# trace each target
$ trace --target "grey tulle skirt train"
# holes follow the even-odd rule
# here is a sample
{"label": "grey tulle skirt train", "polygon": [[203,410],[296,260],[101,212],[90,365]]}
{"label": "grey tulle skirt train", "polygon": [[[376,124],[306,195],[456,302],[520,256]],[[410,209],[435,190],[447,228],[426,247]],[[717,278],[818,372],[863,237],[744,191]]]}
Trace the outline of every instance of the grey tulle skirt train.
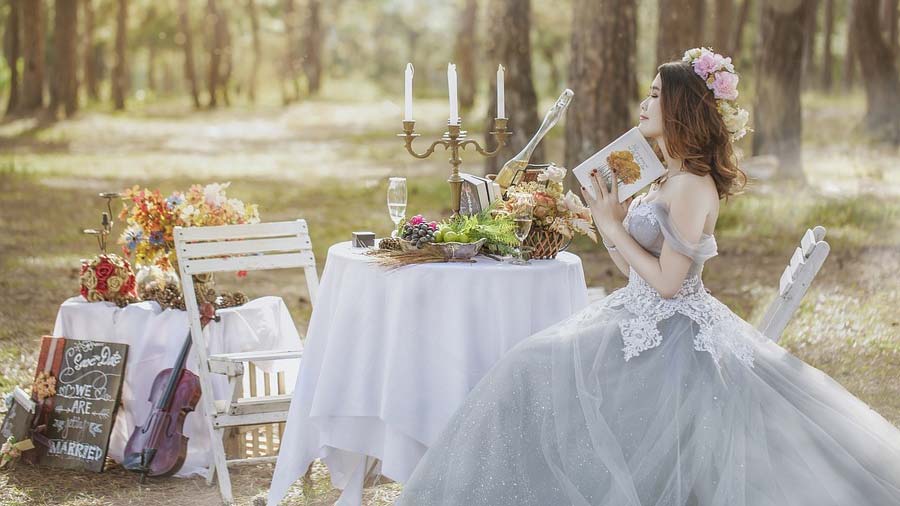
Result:
{"label": "grey tulle skirt train", "polygon": [[[565,321],[520,343],[495,365],[458,410],[436,444],[429,449],[405,487],[398,506],[475,505],[730,506],[900,506],[900,431],[825,374],[797,359],[760,334],[697,285],[681,301],[692,298],[696,315],[681,307],[660,310],[665,303],[639,277],[628,286]],[[645,318],[623,307],[652,305],[655,318]]]}
{"label": "grey tulle skirt train", "polygon": [[900,431],[824,373],[787,353],[705,291],[698,275],[688,278],[676,298],[664,299],[632,270],[629,284],[564,321],[521,342],[500,360],[477,385],[417,466],[396,504],[404,506],[459,505],[726,506],[900,506]]}

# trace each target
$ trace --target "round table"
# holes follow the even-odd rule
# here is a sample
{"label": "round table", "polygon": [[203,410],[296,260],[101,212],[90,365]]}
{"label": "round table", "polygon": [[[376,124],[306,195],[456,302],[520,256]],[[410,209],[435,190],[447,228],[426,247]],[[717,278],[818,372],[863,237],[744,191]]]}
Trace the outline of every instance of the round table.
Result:
{"label": "round table", "polygon": [[[109,456],[120,463],[128,440],[135,426],[144,424],[152,406],[148,400],[153,381],[162,369],[172,367],[182,347],[189,325],[186,311],[171,309],[163,310],[155,300],[136,303],[120,308],[110,302],[88,302],[80,295],[64,301],[57,315],[53,335],[65,338],[129,344],[122,393],[122,409],[118,410],[109,443]],[[210,354],[302,348],[300,338],[287,307],[281,297],[267,296],[252,300],[241,306],[216,310],[222,320],[210,322],[203,330]],[[176,476],[207,475],[207,469],[212,461],[209,438],[200,404],[195,412],[188,414],[184,426],[184,433],[189,439],[187,458]],[[298,364],[294,361],[283,360],[267,364],[259,363],[260,368],[268,372],[284,371],[286,381],[294,381],[297,376]],[[218,399],[226,399],[229,393],[226,376],[213,375],[213,388]],[[192,347],[186,366],[190,371],[197,371],[198,362]]]}
{"label": "round table", "polygon": [[518,342],[566,318],[587,305],[588,298],[580,257],[563,251],[554,260],[532,260],[530,265],[518,266],[478,256],[475,263],[443,263],[408,266],[390,271],[347,242],[329,248],[316,306],[312,314],[299,373],[269,495],[269,504],[276,504],[316,457],[328,465],[334,486],[344,490],[338,504],[360,504],[367,461],[378,458],[381,474],[399,482],[406,481],[430,444],[434,442],[458,406],[494,363]]}

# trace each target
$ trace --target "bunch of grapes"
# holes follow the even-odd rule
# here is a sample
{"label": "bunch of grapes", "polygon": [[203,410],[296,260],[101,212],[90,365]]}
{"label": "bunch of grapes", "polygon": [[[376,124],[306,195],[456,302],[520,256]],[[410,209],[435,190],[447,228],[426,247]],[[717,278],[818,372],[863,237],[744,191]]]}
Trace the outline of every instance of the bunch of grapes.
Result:
{"label": "bunch of grapes", "polygon": [[415,244],[417,248],[421,248],[428,243],[434,242],[434,231],[428,223],[419,223],[421,224],[413,225],[408,224],[403,227],[401,236],[402,238]]}

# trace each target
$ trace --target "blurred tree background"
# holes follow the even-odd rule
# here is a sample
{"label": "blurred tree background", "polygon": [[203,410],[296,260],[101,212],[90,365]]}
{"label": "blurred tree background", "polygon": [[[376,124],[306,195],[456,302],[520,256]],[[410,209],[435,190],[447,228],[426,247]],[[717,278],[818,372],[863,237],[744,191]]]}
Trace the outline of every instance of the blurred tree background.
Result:
{"label": "blurred tree background", "polygon": [[[395,100],[401,96],[402,70],[408,60],[416,65],[415,97],[438,97],[446,93],[445,61],[459,61],[462,111],[473,118],[492,116],[496,64],[507,66],[507,101],[515,136],[505,155],[514,154],[537,127],[539,98],[554,97],[566,86],[576,88],[576,101],[567,123],[565,161],[570,167],[633,123],[634,106],[659,63],[680,57],[684,49],[705,44],[732,57],[741,73],[744,102],[754,96],[755,134],[745,141],[753,154],[775,154],[786,177],[803,179],[799,145],[802,134],[801,89],[840,94],[856,86],[863,88],[868,105],[863,128],[876,139],[900,144],[898,77],[898,0],[457,0],[452,2],[397,0],[5,0],[1,13],[5,66],[0,73],[0,88],[6,97],[6,116],[38,116],[50,121],[72,116],[83,106],[123,110],[160,100],[179,100],[201,109],[276,102],[286,105],[318,96],[330,83],[349,82],[354,89]],[[487,160],[485,169],[493,172],[505,157]]]}

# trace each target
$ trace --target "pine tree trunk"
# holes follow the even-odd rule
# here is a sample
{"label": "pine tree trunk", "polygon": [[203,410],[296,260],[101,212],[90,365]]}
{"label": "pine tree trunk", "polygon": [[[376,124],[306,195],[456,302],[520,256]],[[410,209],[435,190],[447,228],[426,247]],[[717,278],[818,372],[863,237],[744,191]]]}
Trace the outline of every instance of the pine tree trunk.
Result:
{"label": "pine tree trunk", "polygon": [[744,30],[747,25],[749,19],[752,0],[742,0],[740,10],[736,22],[731,48],[733,61],[737,62],[740,60],[741,52],[743,48],[743,38]]}
{"label": "pine tree trunk", "polygon": [[657,65],[674,60],[680,60],[687,49],[704,45],[704,18],[705,4],[704,0],[659,0],[656,59]]}
{"label": "pine tree trunk", "polygon": [[732,55],[732,40],[735,17],[734,8],[734,0],[715,0],[716,11],[715,16],[714,39],[715,47],[716,51],[725,55]]}
{"label": "pine tree trunk", "polygon": [[10,9],[4,33],[4,57],[10,69],[10,88],[6,110],[6,115],[10,115],[14,114],[18,106],[20,89],[19,91],[20,78],[18,70],[18,60],[20,56],[20,19],[21,17],[20,0],[9,0]]}
{"label": "pine tree trunk", "polygon": [[900,40],[898,40],[898,17],[900,17],[900,6],[898,0],[882,0],[883,12],[882,16],[884,35],[890,48],[895,55],[900,51]]}
{"label": "pine tree trunk", "polygon": [[78,6],[77,2],[70,0],[56,0],[55,5],[53,42],[54,40],[54,58],[51,101],[48,113],[50,117],[55,118],[60,107],[64,108],[66,117],[72,117],[76,113],[78,104],[77,57],[77,18]]}
{"label": "pine tree trunk", "polygon": [[25,114],[34,114],[43,108],[44,104],[43,94],[45,75],[44,50],[44,10],[42,1],[25,0],[20,4],[22,8],[23,38],[23,53],[24,66],[20,104],[20,111]]}
{"label": "pine tree trunk", "polygon": [[[620,39],[623,45],[624,50],[628,55],[628,68],[633,69],[637,68],[637,46],[638,28],[636,11],[637,7],[635,4],[634,13],[624,17],[622,28],[626,29],[620,33]],[[642,93],[637,81],[637,73],[633,71],[625,73],[630,82],[629,86],[632,98],[636,100],[640,99]]]}
{"label": "pine tree trunk", "polygon": [[254,0],[247,0],[247,9],[250,20],[251,26],[253,58],[251,65],[251,72],[248,84],[248,95],[251,102],[256,103],[257,75],[259,71],[262,54],[259,23],[259,17],[257,7]]}
{"label": "pine tree trunk", "polygon": [[863,81],[867,98],[867,111],[864,124],[868,131],[881,140],[885,140],[900,145],[900,80],[897,67],[896,56],[882,36],[879,17],[878,0],[853,0],[853,23],[851,27],[856,42],[857,56],[860,67],[867,70]]}
{"label": "pine tree trunk", "polygon": [[112,94],[115,110],[125,110],[125,105],[126,91],[128,86],[127,69],[127,34],[128,0],[117,0],[118,7],[116,18],[115,53],[115,62],[112,74]]}
{"label": "pine tree trunk", "polygon": [[833,51],[834,15],[834,0],[826,0],[824,27],[823,25],[824,35],[823,55],[822,64],[822,88],[827,92],[831,92],[833,85],[833,74],[834,70],[833,63]]}
{"label": "pine tree trunk", "polygon": [[477,0],[465,0],[459,16],[459,27],[455,41],[455,53],[454,60],[458,67],[458,75],[460,76],[458,94],[460,107],[463,112],[471,111],[475,101],[478,81],[476,46],[477,48],[477,18],[478,4]]}
{"label": "pine tree trunk", "polygon": [[574,92],[573,102],[566,114],[565,139],[565,165],[569,170],[568,187],[574,190],[580,187],[571,172],[574,167],[636,124],[638,111],[634,104],[630,73],[634,72],[634,67],[628,64],[634,57],[635,40],[625,40],[635,36],[633,31],[626,28],[636,16],[636,0],[575,0],[573,7],[573,23],[571,45],[571,57],[568,80]]}
{"label": "pine tree trunk", "polygon": [[[283,68],[284,69],[281,82],[282,100],[285,105],[299,99],[300,94],[297,73],[298,68],[296,28],[297,22],[295,5],[294,0],[284,0],[283,5],[283,11],[285,31],[285,62]],[[288,85],[293,87],[294,93],[292,98],[288,89],[285,85],[286,80]]]}
{"label": "pine tree trunk", "polygon": [[[855,31],[849,28],[846,39],[845,58],[843,68],[842,85],[845,90],[850,90],[854,85],[856,70],[856,48]],[[854,9],[853,0],[849,0],[847,4],[848,9],[847,20],[847,26],[851,28],[854,24]]]}
{"label": "pine tree trunk", "polygon": [[321,24],[321,4],[319,0],[308,0],[304,33],[304,41],[303,46],[304,50],[303,67],[304,74],[306,78],[309,93],[313,95],[317,94],[320,88],[322,73],[322,38],[323,36]]}
{"label": "pine tree trunk", "polygon": [[802,64],[803,86],[808,89],[812,84],[812,78],[817,72],[815,66],[815,57],[816,37],[818,28],[817,19],[819,0],[807,0],[808,4],[807,9],[806,23],[803,29],[804,41],[804,46]]}
{"label": "pine tree trunk", "polygon": [[82,67],[83,83],[88,96],[92,100],[99,100],[99,94],[97,72],[97,61],[95,49],[95,16],[93,0],[83,0],[82,4],[83,8],[84,21],[83,30],[83,63]]}
{"label": "pine tree trunk", "polygon": [[[158,90],[157,83],[156,64],[157,60],[157,45],[155,41],[150,41],[147,48],[147,89],[155,93]],[[151,26],[156,21],[157,15],[156,7],[152,5],[147,8],[144,22],[146,26]]]}
{"label": "pine tree trunk", "polygon": [[[539,127],[537,108],[537,101],[532,74],[530,33],[531,21],[531,0],[492,0],[490,4],[489,29],[486,60],[492,64],[499,63],[505,67],[505,109],[509,122],[508,128],[513,132],[506,145],[495,157],[485,157],[484,168],[485,174],[496,173],[503,164],[517,154],[527,143]],[[493,120],[496,116],[496,79],[489,79],[489,99],[485,127],[485,143],[490,150],[497,146],[494,138],[486,132],[493,130]],[[540,144],[532,155],[532,162],[539,162],[543,160],[543,148]]]}
{"label": "pine tree trunk", "polygon": [[802,66],[797,64],[803,57],[803,31],[796,28],[805,26],[808,2],[804,0],[764,0],[761,12],[759,39],[756,58],[757,80],[753,144],[753,154],[774,154],[779,160],[779,174],[782,179],[791,179],[805,183],[801,157],[802,115],[800,95],[802,76]]}
{"label": "pine tree trunk", "polygon": [[193,48],[192,29],[190,21],[190,7],[189,0],[179,0],[179,41],[183,48],[185,57],[184,62],[184,70],[195,109],[200,109],[201,105],[196,70],[196,66],[194,61]]}
{"label": "pine tree trunk", "polygon": [[218,43],[218,26],[220,17],[215,0],[207,0],[206,30],[207,32],[207,49],[209,54],[207,78],[208,107],[213,108],[217,107],[217,100],[218,80],[220,75],[221,53]]}
{"label": "pine tree trunk", "polygon": [[220,13],[217,35],[220,52],[222,59],[221,63],[222,67],[218,81],[224,103],[226,106],[230,107],[229,83],[233,72],[233,53],[232,38],[228,22],[227,12],[223,9]]}

